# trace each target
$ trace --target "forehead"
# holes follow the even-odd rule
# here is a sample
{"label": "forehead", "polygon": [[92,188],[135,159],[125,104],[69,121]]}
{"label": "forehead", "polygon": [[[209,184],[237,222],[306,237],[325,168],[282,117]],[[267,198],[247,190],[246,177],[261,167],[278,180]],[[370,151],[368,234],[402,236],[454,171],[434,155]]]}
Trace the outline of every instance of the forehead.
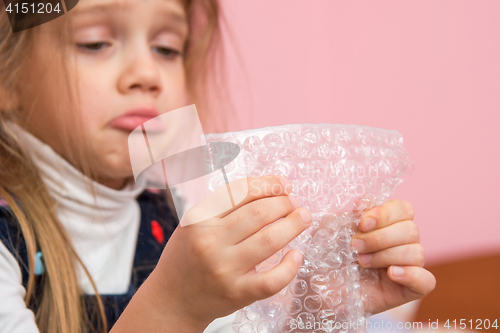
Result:
{"label": "forehead", "polygon": [[167,18],[183,23],[186,21],[185,4],[183,0],[80,0],[75,9],[71,11],[73,15],[92,14],[106,14],[120,12],[137,12],[138,10],[147,11],[163,15],[167,15]]}
{"label": "forehead", "polygon": [[178,34],[183,38],[187,37],[189,33],[189,26],[185,8],[185,0],[80,0],[79,4],[70,13],[76,25],[80,26],[97,22],[120,22],[131,26],[138,27],[150,26],[155,27],[168,27],[168,29]]}

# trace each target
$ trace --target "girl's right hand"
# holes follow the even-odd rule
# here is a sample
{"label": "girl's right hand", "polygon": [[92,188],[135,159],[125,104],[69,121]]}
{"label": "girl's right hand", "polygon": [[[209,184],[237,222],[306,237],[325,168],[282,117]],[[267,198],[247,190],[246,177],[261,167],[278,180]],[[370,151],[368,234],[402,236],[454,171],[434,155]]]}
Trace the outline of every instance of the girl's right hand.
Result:
{"label": "girl's right hand", "polygon": [[166,245],[160,260],[152,275],[158,285],[156,289],[159,293],[155,302],[162,309],[193,328],[204,328],[215,318],[227,315],[257,300],[269,297],[283,289],[295,276],[302,262],[301,254],[294,250],[288,252],[277,266],[267,272],[256,272],[255,266],[273,255],[306,229],[311,224],[311,215],[306,209],[298,207],[296,198],[289,196],[292,186],[288,180],[280,176],[265,176],[256,178],[242,178],[231,183],[232,195],[237,198],[239,190],[244,195],[248,187],[248,193],[243,201],[227,212],[207,220],[189,225],[189,219],[200,214],[200,210],[228,197],[226,187],[219,188],[190,209],[183,217],[183,226],[177,228]]}

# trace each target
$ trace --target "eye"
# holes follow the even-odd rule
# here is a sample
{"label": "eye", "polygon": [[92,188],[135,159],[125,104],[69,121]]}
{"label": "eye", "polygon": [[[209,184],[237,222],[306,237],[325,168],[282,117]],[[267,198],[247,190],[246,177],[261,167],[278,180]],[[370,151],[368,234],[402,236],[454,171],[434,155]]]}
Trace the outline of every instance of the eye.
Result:
{"label": "eye", "polygon": [[182,56],[182,54],[178,51],[174,49],[166,47],[157,46],[152,48],[161,55],[169,58],[173,58],[178,56]]}
{"label": "eye", "polygon": [[104,42],[94,42],[92,43],[87,43],[77,44],[78,48],[83,50],[84,51],[88,51],[93,52],[102,50],[105,46],[109,46],[111,44]]}

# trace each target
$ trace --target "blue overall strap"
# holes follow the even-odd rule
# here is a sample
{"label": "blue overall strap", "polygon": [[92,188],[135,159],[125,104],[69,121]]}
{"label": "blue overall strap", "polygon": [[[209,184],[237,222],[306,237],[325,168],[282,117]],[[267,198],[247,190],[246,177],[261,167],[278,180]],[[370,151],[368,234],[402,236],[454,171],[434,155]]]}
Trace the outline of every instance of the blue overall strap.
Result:
{"label": "blue overall strap", "polygon": [[[25,241],[19,224],[9,206],[4,205],[0,205],[0,240],[13,255],[17,260],[21,270],[23,286],[27,289],[29,276],[28,255]],[[43,274],[34,277],[35,287],[33,297],[31,298],[29,308],[35,311],[39,302],[42,290],[41,286],[43,282],[44,276]]]}
{"label": "blue overall strap", "polygon": [[[119,295],[114,295],[100,294],[101,298],[104,304],[109,330],[113,326],[135,293],[155,268],[157,263],[168,240],[179,223],[176,217],[172,212],[167,204],[165,191],[154,192],[145,190],[137,199],[141,210],[141,222],[137,242],[134,260],[130,287],[127,293]],[[85,303],[92,307],[94,296],[89,295],[85,295]],[[95,328],[98,323],[93,323]],[[157,235],[161,234],[163,239]]]}

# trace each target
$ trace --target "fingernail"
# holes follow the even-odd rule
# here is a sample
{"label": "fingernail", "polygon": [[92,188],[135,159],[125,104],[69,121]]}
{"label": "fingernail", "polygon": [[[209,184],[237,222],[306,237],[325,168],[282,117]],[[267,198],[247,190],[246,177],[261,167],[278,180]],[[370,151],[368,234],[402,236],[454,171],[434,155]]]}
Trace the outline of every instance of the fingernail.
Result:
{"label": "fingernail", "polygon": [[290,195],[288,197],[292,204],[294,208],[294,209],[298,208],[298,202],[297,200],[294,196]]}
{"label": "fingernail", "polygon": [[360,239],[353,239],[352,243],[352,247],[359,252],[363,252],[365,250],[366,246],[364,241]]}
{"label": "fingernail", "polygon": [[299,213],[303,220],[305,224],[309,224],[311,221],[311,217],[310,213],[306,210],[305,209],[301,209],[299,212]]}
{"label": "fingernail", "polygon": [[293,256],[293,258],[298,264],[302,264],[302,255],[298,252],[294,252],[292,256]]}
{"label": "fingernail", "polygon": [[285,193],[288,194],[292,191],[293,186],[292,185],[288,179],[282,176],[278,176],[281,182]]}
{"label": "fingernail", "polygon": [[359,254],[358,256],[358,260],[360,264],[365,265],[365,266],[369,264],[371,260],[371,254]]}
{"label": "fingernail", "polygon": [[363,228],[365,232],[370,231],[374,229],[376,224],[376,220],[374,218],[370,217],[369,217],[365,219],[363,223]]}
{"label": "fingernail", "polygon": [[404,269],[402,267],[398,266],[392,266],[391,271],[392,269],[392,275],[396,277],[399,277],[403,275],[404,273]]}

